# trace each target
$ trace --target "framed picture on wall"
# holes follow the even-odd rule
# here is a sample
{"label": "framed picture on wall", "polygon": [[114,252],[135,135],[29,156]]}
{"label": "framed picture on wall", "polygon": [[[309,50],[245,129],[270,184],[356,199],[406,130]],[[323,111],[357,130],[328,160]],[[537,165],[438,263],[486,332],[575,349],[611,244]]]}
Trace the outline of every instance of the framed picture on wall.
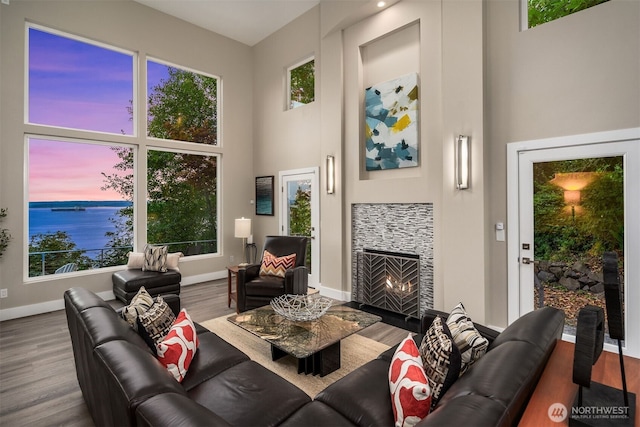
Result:
{"label": "framed picture on wall", "polygon": [[274,216],[274,176],[262,176],[260,177],[256,177],[255,184],[255,203],[256,215],[265,215]]}

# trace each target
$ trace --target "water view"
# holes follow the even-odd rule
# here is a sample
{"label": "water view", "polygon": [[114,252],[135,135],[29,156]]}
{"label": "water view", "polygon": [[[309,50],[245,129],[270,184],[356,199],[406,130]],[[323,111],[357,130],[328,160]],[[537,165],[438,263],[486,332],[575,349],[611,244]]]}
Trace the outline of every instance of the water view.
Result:
{"label": "water view", "polygon": [[110,231],[115,231],[115,227],[110,218],[117,218],[117,212],[124,207],[131,206],[131,202],[121,201],[70,201],[66,202],[29,202],[29,241],[36,234],[47,234],[64,231],[76,245],[76,249],[103,249],[110,239],[104,235]]}

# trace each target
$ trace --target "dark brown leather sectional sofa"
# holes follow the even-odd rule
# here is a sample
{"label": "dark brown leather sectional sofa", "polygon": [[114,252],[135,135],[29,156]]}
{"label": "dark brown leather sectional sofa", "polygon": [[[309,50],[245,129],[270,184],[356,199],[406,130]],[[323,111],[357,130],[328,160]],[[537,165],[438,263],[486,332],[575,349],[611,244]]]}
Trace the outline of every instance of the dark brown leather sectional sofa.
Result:
{"label": "dark brown leather sectional sofa", "polygon": [[[388,371],[393,348],[328,387],[312,400],[298,388],[250,359],[243,353],[214,334],[198,326],[199,348],[187,375],[182,383],[178,383],[156,359],[140,336],[105,302],[92,292],[82,288],[71,288],[64,296],[67,319],[72,342],[78,382],[95,424],[99,426],[278,426],[390,426],[394,424],[388,381]],[[553,349],[563,330],[564,312],[550,308],[544,308],[523,316],[500,334],[478,325],[479,330],[492,341],[488,352],[446,392],[432,413],[419,426],[459,426],[463,425],[500,426],[516,425]],[[435,312],[430,312],[422,319],[423,327],[428,327]]]}

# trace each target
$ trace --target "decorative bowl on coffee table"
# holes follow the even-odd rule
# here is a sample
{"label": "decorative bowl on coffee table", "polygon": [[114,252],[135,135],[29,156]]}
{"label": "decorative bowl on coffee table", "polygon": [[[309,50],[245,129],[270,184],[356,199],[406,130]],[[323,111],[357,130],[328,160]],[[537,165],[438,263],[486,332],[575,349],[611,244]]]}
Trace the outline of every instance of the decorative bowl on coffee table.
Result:
{"label": "decorative bowl on coffee table", "polygon": [[326,313],[332,304],[332,300],[326,297],[315,295],[297,295],[287,294],[275,298],[270,302],[271,306],[275,312],[289,320],[294,321],[307,321],[316,320]]}

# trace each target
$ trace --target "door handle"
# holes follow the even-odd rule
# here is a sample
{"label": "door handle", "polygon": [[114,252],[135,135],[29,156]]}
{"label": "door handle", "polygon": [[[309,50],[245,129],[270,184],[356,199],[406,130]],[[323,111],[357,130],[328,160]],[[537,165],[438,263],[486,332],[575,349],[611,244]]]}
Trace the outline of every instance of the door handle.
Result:
{"label": "door handle", "polygon": [[523,257],[522,259],[522,263],[525,264],[536,264],[540,262],[538,260],[534,260],[527,257]]}

